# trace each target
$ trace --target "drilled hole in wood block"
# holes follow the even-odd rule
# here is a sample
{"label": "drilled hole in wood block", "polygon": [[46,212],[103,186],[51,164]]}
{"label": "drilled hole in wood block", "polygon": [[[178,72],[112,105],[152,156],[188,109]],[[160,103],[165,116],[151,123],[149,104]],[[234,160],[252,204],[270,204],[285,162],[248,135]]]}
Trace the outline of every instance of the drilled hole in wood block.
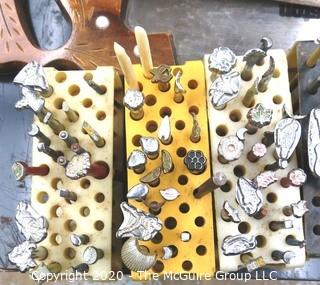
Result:
{"label": "drilled hole in wood block", "polygon": [[97,220],[94,224],[94,228],[98,231],[102,231],[104,227],[104,223],[103,222],[99,220],[98,222]]}
{"label": "drilled hole in wood block", "polygon": [[196,217],[194,222],[196,226],[201,227],[203,227],[205,223],[205,221],[204,217],[200,216]]}
{"label": "drilled hole in wood block", "polygon": [[93,80],[93,74],[90,72],[86,72],[84,76],[84,79],[87,81]]}
{"label": "drilled hole in wood block", "polygon": [[177,130],[183,130],[185,127],[185,122],[181,120],[177,120],[179,121],[176,121],[175,126]]}
{"label": "drilled hole in wood block", "polygon": [[100,177],[95,179],[100,179],[98,180],[105,179],[107,176],[108,178],[108,176],[110,172],[110,168],[108,164],[106,162],[102,161],[95,161],[97,162],[93,162],[96,164],[103,167],[104,171],[103,175]]}
{"label": "drilled hole in wood block", "polygon": [[312,200],[312,204],[316,207],[320,207],[320,196],[315,196]]}
{"label": "drilled hole in wood block", "polygon": [[93,103],[91,99],[89,98],[85,98],[82,102],[83,107],[88,108],[90,108],[91,107]]}
{"label": "drilled hole in wood block", "polygon": [[86,217],[90,215],[90,209],[87,207],[82,207],[80,210],[80,212],[81,216]]}
{"label": "drilled hole in wood block", "polygon": [[155,96],[151,94],[150,94],[146,96],[145,99],[145,104],[148,106],[152,106],[156,104],[157,100]]}
{"label": "drilled hole in wood block", "polygon": [[64,99],[62,98],[58,98],[54,100],[54,107],[59,110],[62,109],[62,105],[64,101]]}
{"label": "drilled hole in wood block", "polygon": [[224,192],[229,192],[232,188],[232,182],[229,180],[227,180],[226,184],[225,184],[219,188]]}
{"label": "drilled hole in wood block", "polygon": [[196,89],[198,86],[198,82],[195,80],[193,79],[188,81],[188,85],[189,89]]}
{"label": "drilled hole in wood block", "polygon": [[68,231],[73,232],[77,229],[77,225],[76,221],[72,220],[74,219],[70,219],[66,221],[64,225],[65,230]]}
{"label": "drilled hole in wood block", "polygon": [[256,238],[257,243],[257,247],[261,248],[266,246],[267,240],[265,236],[261,235],[257,235]]}
{"label": "drilled hole in wood block", "polygon": [[146,130],[151,133],[155,132],[158,128],[158,126],[157,122],[156,122],[152,120],[153,121],[148,121],[146,124]]}
{"label": "drilled hole in wood block", "polygon": [[230,120],[234,122],[236,122],[240,121],[242,116],[241,111],[236,109],[237,110],[232,110],[229,115]]}
{"label": "drilled hole in wood block", "polygon": [[58,183],[63,181],[60,179],[62,178],[54,178],[52,179],[51,180],[51,187],[56,190],[57,188]]}
{"label": "drilled hole in wood block", "polygon": [[71,85],[68,89],[69,94],[72,96],[77,96],[80,92],[80,87],[78,85],[72,84],[74,85]]}
{"label": "drilled hole in wood block", "polygon": [[180,203],[179,210],[181,213],[188,213],[190,209],[190,208],[189,204],[185,203],[182,203],[181,205]]}
{"label": "drilled hole in wood block", "polygon": [[190,271],[192,269],[193,265],[191,261],[187,260],[182,263],[182,268],[186,271]]}
{"label": "drilled hole in wood block", "polygon": [[242,222],[238,225],[238,229],[240,233],[244,234],[250,232],[250,224],[246,222]]}
{"label": "drilled hole in wood block", "polygon": [[187,151],[184,147],[179,147],[176,152],[177,154],[177,156],[182,157],[184,157],[186,155]]}
{"label": "drilled hole in wood block", "polygon": [[273,73],[273,77],[275,78],[279,78],[280,77],[280,73],[281,73],[279,69],[277,68],[276,67]]}
{"label": "drilled hole in wood block", "polygon": [[37,196],[37,198],[38,202],[43,204],[48,202],[49,198],[49,196],[47,192],[43,191],[41,191]]}
{"label": "drilled hole in wood block", "polygon": [[281,96],[277,95],[273,97],[273,103],[278,105],[282,103],[282,101],[283,101]]}
{"label": "drilled hole in wood block", "polygon": [[249,260],[253,259],[253,255],[250,251],[249,253],[241,254],[240,257],[241,262],[245,264],[248,263]]}
{"label": "drilled hole in wood block", "polygon": [[180,175],[178,178],[178,183],[181,185],[186,185],[188,182],[188,177],[185,175]]}
{"label": "drilled hole in wood block", "polygon": [[177,222],[175,218],[173,217],[170,217],[166,218],[164,223],[166,228],[171,230],[175,228],[177,224]]}
{"label": "drilled hole in wood block", "polygon": [[170,117],[172,113],[172,112],[170,108],[165,106],[166,107],[162,107],[159,112],[160,115],[163,119],[165,116],[169,116]]}
{"label": "drilled hole in wood block", "polygon": [[91,183],[89,179],[84,178],[84,180],[83,178],[80,182],[80,186],[84,189],[88,189],[90,187]]}
{"label": "drilled hole in wood block", "polygon": [[132,139],[132,144],[137,147],[141,146],[140,145],[140,143],[141,135],[135,135]]}
{"label": "drilled hole in wood block", "polygon": [[69,247],[65,249],[64,252],[64,256],[65,258],[70,260],[74,259],[76,255],[76,251],[72,248]]}
{"label": "drilled hole in wood block", "polygon": [[144,87],[142,83],[139,81],[138,84],[139,88],[139,92],[140,90],[142,92]]}
{"label": "drilled hole in wood block", "polygon": [[99,203],[102,203],[105,199],[105,195],[102,193],[97,193],[95,196],[95,201]]}
{"label": "drilled hole in wood block", "polygon": [[159,232],[153,237],[152,241],[153,243],[158,244],[162,242],[163,238],[162,234]]}
{"label": "drilled hole in wood block", "polygon": [[104,120],[106,117],[106,113],[103,111],[98,111],[96,114],[96,118],[100,121]]}
{"label": "drilled hole in wood block", "polygon": [[201,256],[205,255],[207,252],[207,250],[205,246],[201,245],[199,245],[198,247],[197,245],[196,252],[197,254]]}
{"label": "drilled hole in wood block", "polygon": [[221,137],[226,136],[228,132],[228,129],[226,125],[220,125],[218,126],[217,126],[216,130],[216,134]]}
{"label": "drilled hole in wood block", "polygon": [[275,203],[277,200],[277,194],[272,192],[267,194],[266,198],[269,203]]}
{"label": "drilled hole in wood block", "polygon": [[61,217],[63,213],[63,210],[60,205],[56,205],[52,207],[51,208],[50,213],[51,211],[51,217]]}
{"label": "drilled hole in wood block", "polygon": [[244,176],[246,172],[246,168],[242,165],[238,165],[234,167],[233,171],[235,176],[240,177]]}
{"label": "drilled hole in wood block", "polygon": [[63,83],[67,78],[67,76],[65,72],[58,72],[55,77],[56,82],[61,83]]}
{"label": "drilled hole in wood block", "polygon": [[192,114],[196,114],[196,116],[199,112],[199,108],[196,106],[191,106],[189,109],[189,113]]}
{"label": "drilled hole in wood block", "polygon": [[162,261],[158,260],[157,260],[155,264],[152,268],[152,270],[156,273],[161,273],[164,269],[164,265]]}
{"label": "drilled hole in wood block", "polygon": [[50,238],[50,242],[52,245],[56,245],[56,246],[61,244],[62,242],[62,236],[59,234],[55,233],[51,235]]}

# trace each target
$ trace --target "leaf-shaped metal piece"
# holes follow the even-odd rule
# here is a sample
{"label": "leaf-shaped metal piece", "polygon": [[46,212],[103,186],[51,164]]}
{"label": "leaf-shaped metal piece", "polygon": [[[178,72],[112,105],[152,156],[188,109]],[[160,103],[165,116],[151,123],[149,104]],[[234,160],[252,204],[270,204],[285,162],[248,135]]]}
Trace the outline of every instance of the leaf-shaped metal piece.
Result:
{"label": "leaf-shaped metal piece", "polygon": [[162,120],[160,124],[160,126],[158,130],[158,137],[160,141],[164,144],[166,144],[170,143],[171,139],[171,131],[170,120],[169,116],[166,115]]}
{"label": "leaf-shaped metal piece", "polygon": [[174,188],[166,188],[168,189],[160,190],[160,192],[161,196],[167,201],[172,201],[179,197],[180,196],[180,192]]}
{"label": "leaf-shaped metal piece", "polygon": [[223,254],[227,256],[237,255],[250,252],[251,251],[255,249],[257,245],[257,242],[255,236],[251,236],[243,234],[239,234],[239,235],[232,236],[228,236],[223,240],[222,247]]}
{"label": "leaf-shaped metal piece", "polygon": [[273,110],[271,109],[266,108],[260,103],[255,106],[255,107],[250,109],[247,114],[247,117],[250,124],[255,127],[260,128],[261,128],[270,124],[272,119],[273,114]]}
{"label": "leaf-shaped metal piece", "polygon": [[308,155],[309,167],[312,173],[316,176],[320,177],[320,109],[312,109],[310,113],[309,125],[308,130]]}

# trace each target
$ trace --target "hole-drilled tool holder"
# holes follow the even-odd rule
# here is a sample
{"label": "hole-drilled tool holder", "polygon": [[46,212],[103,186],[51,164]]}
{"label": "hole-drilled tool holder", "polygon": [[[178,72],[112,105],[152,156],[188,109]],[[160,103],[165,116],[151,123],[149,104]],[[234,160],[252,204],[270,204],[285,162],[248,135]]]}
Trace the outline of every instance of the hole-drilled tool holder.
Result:
{"label": "hole-drilled tool holder", "polygon": [[[236,193],[237,176],[243,176],[252,179],[264,170],[264,166],[275,161],[273,155],[274,145],[269,147],[267,155],[254,164],[247,159],[247,154],[255,142],[261,142],[264,131],[273,131],[275,125],[282,117],[282,108],[285,103],[288,110],[292,111],[291,95],[289,89],[287,62],[285,52],[281,50],[269,50],[268,55],[264,60],[264,64],[260,66],[255,65],[253,69],[253,78],[249,81],[241,80],[239,96],[229,103],[224,110],[218,110],[214,109],[208,94],[208,112],[210,131],[212,167],[213,173],[221,171],[227,175],[228,181],[227,185],[214,191],[214,196],[217,231],[220,270],[227,271],[233,271],[244,265],[241,259],[241,255],[231,256],[224,255],[221,248],[222,242],[226,236],[244,233],[256,236],[258,247],[251,252],[253,259],[262,256],[268,266],[277,264],[287,267],[303,266],[305,262],[305,249],[286,244],[286,237],[291,234],[299,240],[304,240],[303,223],[301,218],[288,217],[283,214],[283,208],[300,200],[300,189],[295,187],[282,188],[279,181],[262,191],[265,205],[268,209],[268,215],[259,220],[248,216],[235,201]],[[235,135],[237,130],[245,126],[247,122],[246,116],[249,109],[243,105],[242,101],[247,91],[252,85],[257,76],[261,76],[268,68],[270,55],[275,59],[275,71],[266,91],[255,95],[255,104],[262,103],[264,107],[273,109],[273,118],[270,125],[258,130],[256,134],[252,135],[247,134],[245,138],[245,146],[241,159],[225,164],[221,164],[218,159],[217,147],[223,137],[230,135]],[[221,210],[226,199],[238,211],[241,219],[241,224],[224,221],[221,217]],[[285,251],[289,250],[295,252],[297,256],[291,264],[285,264],[281,261],[272,260],[271,253],[275,250]],[[268,224],[272,221],[289,220],[293,220],[294,228],[290,229],[281,229],[277,231],[271,231]],[[297,167],[296,155],[293,156],[286,170],[277,171],[278,178],[285,176],[289,170]],[[208,68],[208,54],[204,58],[208,91],[212,81],[212,74]],[[234,70],[241,72],[245,64],[239,56]]]}

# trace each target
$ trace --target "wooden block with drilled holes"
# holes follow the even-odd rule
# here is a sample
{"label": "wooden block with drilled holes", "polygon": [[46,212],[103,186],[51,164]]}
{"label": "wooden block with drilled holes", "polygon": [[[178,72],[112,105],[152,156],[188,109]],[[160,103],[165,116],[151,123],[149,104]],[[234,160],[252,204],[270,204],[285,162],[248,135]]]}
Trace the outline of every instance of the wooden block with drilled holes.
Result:
{"label": "wooden block with drilled holes", "polygon": [[[48,249],[48,256],[44,261],[45,265],[56,261],[61,264],[62,272],[83,262],[82,254],[86,246],[94,246],[104,251],[104,256],[90,267],[89,275],[99,279],[101,272],[105,273],[111,271],[111,242],[112,188],[113,150],[113,114],[115,73],[113,67],[98,67],[95,71],[59,71],[53,68],[44,68],[49,82],[55,91],[46,101],[46,106],[65,127],[70,134],[78,139],[81,146],[90,152],[92,162],[101,161],[105,162],[109,169],[109,173],[106,178],[99,180],[90,176],[75,180],[68,179],[65,175],[64,168],[57,164],[49,157],[37,150],[38,139],[34,139],[32,157],[33,165],[47,164],[50,168],[48,176],[32,176],[32,206],[49,221],[48,237],[38,245]],[[51,139],[51,148],[62,151],[69,160],[73,154],[67,147],[65,143],[56,136],[48,126],[41,123],[35,117],[35,122],[39,125],[41,130]],[[106,145],[100,148],[96,147],[89,137],[80,130],[84,119],[105,139]],[[76,193],[78,197],[74,204],[69,204],[64,198],[60,197],[56,187],[59,180],[61,180],[65,188]],[[61,107],[64,100],[79,114],[79,119],[73,123],[69,122]],[[73,246],[69,238],[72,233],[89,235],[90,240],[88,244],[77,247]],[[106,91],[102,96],[97,93],[84,81],[84,77],[91,78],[97,83],[104,86]]]}
{"label": "wooden block with drilled holes", "polygon": [[[156,187],[152,187],[146,201],[161,201],[159,190],[169,187],[175,187],[181,194],[175,201],[169,201],[164,204],[158,216],[164,225],[160,233],[151,241],[139,243],[149,248],[150,252],[160,251],[163,246],[175,246],[179,253],[173,258],[166,260],[159,259],[153,268],[149,270],[148,274],[156,273],[163,274],[163,272],[208,274],[212,275],[215,271],[214,232],[213,223],[212,194],[207,195],[201,199],[195,199],[192,191],[210,177],[209,148],[209,141],[207,129],[207,122],[204,73],[202,61],[185,62],[185,65],[172,67],[174,75],[180,69],[183,73],[181,80],[182,84],[187,91],[183,102],[179,104],[173,101],[174,77],[170,82],[170,89],[166,92],[159,91],[158,86],[144,77],[140,65],[134,66],[139,81],[142,85],[145,97],[144,116],[141,120],[135,121],[130,116],[130,112],[126,109],[126,133],[127,155],[128,157],[133,149],[139,149],[139,137],[144,136],[157,137],[157,130],[164,115],[169,115],[173,140],[171,144],[167,145],[160,144],[160,148],[169,151],[173,159],[174,171],[168,174],[160,174],[160,184]],[[201,150],[208,160],[206,170],[200,175],[192,175],[183,163],[183,158],[188,150]],[[140,178],[156,167],[161,165],[161,154],[156,160],[148,160],[144,173],[137,175],[132,170],[128,170],[128,189],[138,183]],[[201,128],[201,139],[198,143],[194,143],[189,140],[192,127],[192,117],[190,112],[196,112]],[[180,241],[180,234],[184,231],[188,231],[191,235],[191,240],[187,242]],[[129,201],[138,208],[148,212],[148,209],[142,202]],[[133,271],[132,275],[134,279],[139,279],[139,275]]]}
{"label": "wooden block with drilled holes", "polygon": [[[273,157],[274,145],[269,147],[267,155],[254,164],[247,159],[247,154],[254,143],[261,142],[264,131],[272,131],[277,121],[282,118],[282,108],[284,103],[292,112],[291,95],[289,89],[287,62],[285,52],[281,50],[269,50],[262,66],[253,66],[253,78],[249,81],[241,80],[240,95],[228,104],[226,108],[220,111],[215,109],[207,96],[211,146],[212,168],[214,173],[221,170],[228,176],[228,184],[221,189],[217,189],[214,194],[220,269],[226,271],[237,270],[239,266],[243,265],[241,255],[233,256],[224,256],[221,247],[223,239],[227,236],[245,233],[256,236],[259,245],[251,253],[254,258],[262,256],[268,265],[284,265],[279,261],[275,261],[270,257],[273,250],[294,251],[298,257],[290,264],[286,264],[285,267],[294,267],[303,266],[305,262],[305,249],[287,245],[285,240],[288,235],[292,235],[299,240],[304,240],[303,221],[292,216],[288,217],[283,214],[283,207],[300,200],[300,189],[295,187],[282,188],[279,181],[262,191],[264,199],[264,203],[268,209],[268,215],[260,220],[248,216],[235,201],[237,176],[243,176],[252,179],[263,170],[265,165],[276,161]],[[261,129],[254,135],[246,135],[244,152],[240,159],[226,164],[221,164],[218,159],[217,148],[221,138],[230,135],[235,135],[238,129],[245,126],[247,121],[246,115],[249,109],[244,106],[242,101],[247,89],[251,87],[257,76],[261,76],[268,68],[270,54],[275,59],[276,69],[266,91],[255,96],[255,104],[262,103],[265,107],[273,109],[273,118],[270,125]],[[229,201],[239,212],[242,223],[238,224],[222,220],[220,213],[225,200]],[[286,220],[287,219],[293,220],[294,228],[271,231],[268,224],[272,221]],[[280,178],[286,175],[289,170],[297,167],[297,161],[295,153],[286,170],[282,170],[276,173]],[[208,67],[208,54],[204,59],[206,67],[206,76],[208,91],[212,80]],[[239,56],[234,70],[241,72],[245,64]]]}

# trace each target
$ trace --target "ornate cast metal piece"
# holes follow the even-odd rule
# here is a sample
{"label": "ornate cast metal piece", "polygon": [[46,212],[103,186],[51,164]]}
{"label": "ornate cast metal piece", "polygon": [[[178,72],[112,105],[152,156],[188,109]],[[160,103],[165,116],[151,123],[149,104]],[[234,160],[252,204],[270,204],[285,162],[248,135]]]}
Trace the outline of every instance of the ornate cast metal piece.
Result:
{"label": "ornate cast metal piece", "polygon": [[255,249],[257,245],[257,242],[255,236],[251,236],[243,234],[239,234],[239,235],[232,236],[228,236],[223,240],[222,247],[223,254],[227,256],[237,255],[250,252],[251,251]]}
{"label": "ornate cast metal piece", "polygon": [[88,175],[88,172],[91,166],[91,161],[89,153],[85,152],[83,153],[74,155],[68,163],[65,169],[65,173],[68,178],[75,180]]}
{"label": "ornate cast metal piece", "polygon": [[253,183],[254,183],[256,188],[261,189],[265,189],[274,183],[278,181],[278,179],[276,176],[276,172],[274,171],[264,171],[259,174],[253,179]]}
{"label": "ornate cast metal piece", "polygon": [[232,207],[228,201],[225,201],[223,205],[223,208],[226,212],[229,218],[235,223],[240,223],[241,221],[239,214],[239,212],[233,207]]}
{"label": "ornate cast metal piece", "polygon": [[147,185],[143,183],[140,183],[135,185],[128,191],[127,195],[127,199],[134,199],[138,201],[144,201],[149,192],[149,189]]}
{"label": "ornate cast metal piece", "polygon": [[24,272],[28,270],[37,266],[37,265],[31,256],[34,249],[36,249],[36,244],[29,241],[26,241],[21,244],[16,246],[8,255],[9,260],[17,266],[21,272]]}
{"label": "ornate cast metal piece", "polygon": [[308,131],[308,155],[309,167],[313,175],[320,177],[320,109],[312,109],[310,113],[310,117]]}
{"label": "ornate cast metal piece", "polygon": [[229,72],[235,65],[237,60],[236,56],[232,50],[227,47],[218,47],[213,50],[208,59],[209,66],[209,70],[214,71],[212,70],[217,70],[224,73]]}

